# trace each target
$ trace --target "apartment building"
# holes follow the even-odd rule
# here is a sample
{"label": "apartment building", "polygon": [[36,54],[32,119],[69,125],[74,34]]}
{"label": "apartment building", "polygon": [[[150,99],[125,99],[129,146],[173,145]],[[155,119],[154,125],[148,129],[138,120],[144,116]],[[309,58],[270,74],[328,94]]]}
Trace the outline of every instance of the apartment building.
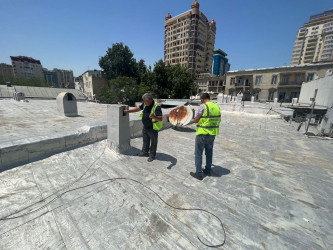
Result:
{"label": "apartment building", "polygon": [[278,98],[279,102],[290,102],[294,98],[298,98],[300,93],[301,87],[303,82],[310,81],[317,78],[323,78],[328,70],[333,70],[333,63],[320,63],[316,64],[312,64],[296,66],[287,66],[272,68],[256,69],[252,70],[231,71],[227,72],[226,79],[225,94],[235,95],[240,92],[244,94],[247,100],[250,100],[252,94],[256,100],[265,100],[272,101],[276,98]]}
{"label": "apartment building", "polygon": [[291,61],[291,65],[301,65],[318,62],[333,61],[333,9],[311,16],[309,22],[304,24],[302,28],[299,29],[294,45],[292,57]]}
{"label": "apartment building", "polygon": [[73,72],[72,70],[66,70],[54,68],[53,70],[49,70],[45,68],[43,68],[44,81],[52,84],[54,87],[59,88],[69,88],[73,89],[75,88]]}
{"label": "apartment building", "polygon": [[203,73],[210,73],[212,69],[214,45],[215,44],[216,24],[215,20],[209,21],[207,18],[199,9],[200,6],[197,0],[192,3],[190,10],[173,17],[168,13],[165,18],[164,56],[164,62],[171,65],[180,64],[185,67],[191,72],[196,74]]}
{"label": "apartment building", "polygon": [[201,73],[195,81],[195,84],[197,88],[197,93],[209,92],[210,93],[220,93],[225,91],[225,87],[226,77],[224,76],[219,76],[213,75],[209,73]]}
{"label": "apartment building", "polygon": [[69,88],[73,89],[75,88],[73,72],[72,70],[67,70],[54,68],[53,71],[54,72],[56,73],[59,87],[62,88]]}
{"label": "apartment building", "polygon": [[4,83],[8,81],[11,81],[13,77],[13,70],[12,66],[4,63],[0,63],[0,83]]}
{"label": "apartment building", "polygon": [[48,68],[43,68],[43,72],[44,80],[47,84],[48,83],[52,84],[53,87],[58,88],[60,87],[58,81],[57,73],[51,70],[46,69]]}
{"label": "apartment building", "polygon": [[226,72],[230,70],[230,65],[228,62],[227,53],[226,53],[220,49],[216,49],[214,50],[213,59],[213,64],[212,71],[213,75],[219,76],[223,76],[227,73]]}
{"label": "apartment building", "polygon": [[100,88],[104,86],[108,86],[108,81],[105,79],[103,71],[99,70],[89,70],[87,71],[80,76],[82,76],[83,90],[86,95],[87,95],[89,101],[90,100],[98,100],[98,96],[100,93]]}
{"label": "apartment building", "polygon": [[44,79],[42,66],[40,61],[32,58],[31,57],[21,56],[10,56],[12,63],[14,77],[25,79],[29,79],[33,77],[37,77],[43,79],[43,77]]}

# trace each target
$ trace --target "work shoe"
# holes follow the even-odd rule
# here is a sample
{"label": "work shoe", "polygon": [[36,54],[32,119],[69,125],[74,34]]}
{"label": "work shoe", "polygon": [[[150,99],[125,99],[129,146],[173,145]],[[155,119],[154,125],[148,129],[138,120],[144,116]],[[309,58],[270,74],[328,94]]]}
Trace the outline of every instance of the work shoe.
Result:
{"label": "work shoe", "polygon": [[207,176],[211,176],[211,171],[206,170],[208,169],[203,169],[203,173]]}
{"label": "work shoe", "polygon": [[190,175],[195,178],[199,180],[203,180],[203,177],[200,177],[195,174],[197,173],[191,172],[190,171]]}
{"label": "work shoe", "polygon": [[138,153],[137,156],[142,157],[147,157],[150,155],[148,153],[140,152],[142,153]]}

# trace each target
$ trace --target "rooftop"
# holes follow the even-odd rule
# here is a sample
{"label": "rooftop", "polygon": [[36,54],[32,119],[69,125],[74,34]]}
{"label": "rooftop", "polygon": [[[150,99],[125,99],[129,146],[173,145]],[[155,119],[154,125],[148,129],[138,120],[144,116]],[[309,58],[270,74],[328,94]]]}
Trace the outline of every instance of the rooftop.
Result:
{"label": "rooftop", "polygon": [[[332,154],[333,148],[332,141],[309,138],[297,132],[290,124],[275,116],[222,111],[220,134],[215,141],[213,163],[213,176],[200,181],[192,178],[188,173],[194,170],[194,150],[195,128],[193,124],[183,128],[164,130],[160,132],[157,159],[151,163],[135,156],[142,146],[142,138],[131,138],[132,149],[125,155],[117,155],[108,149],[106,140],[62,152],[4,171],[0,173],[0,249],[20,248],[25,249],[76,249],[81,248],[104,249],[134,248],[183,249],[206,249],[196,236],[209,245],[221,244],[225,237],[219,221],[213,216],[203,211],[188,211],[171,208],[168,204],[178,208],[198,208],[207,210],[222,219],[226,236],[225,249],[253,248],[258,249],[329,249],[333,247],[332,231],[333,191]],[[79,113],[85,117],[67,118],[62,120],[51,110],[52,104],[46,110],[44,118],[40,117],[46,104],[40,105],[32,101],[30,109],[11,103],[1,106],[11,106],[11,114],[21,121],[39,119],[34,124],[48,130],[50,134],[96,124],[105,121],[106,105],[79,103]],[[2,122],[5,113],[8,120],[10,115],[2,110],[0,116]],[[30,130],[36,125],[30,123]],[[40,124],[51,119],[48,124]]]}
{"label": "rooftop", "polygon": [[21,56],[10,56],[11,60],[14,61],[26,62],[38,64],[41,64],[40,60],[37,60],[31,57]]}
{"label": "rooftop", "polygon": [[272,67],[264,68],[250,69],[242,70],[228,71],[227,73],[247,72],[252,71],[258,71],[271,70],[278,69],[276,70],[287,69],[296,69],[294,70],[301,69],[309,69],[318,67],[322,67],[329,66],[333,67],[333,62],[330,62],[326,63],[318,63],[301,65],[287,66]]}

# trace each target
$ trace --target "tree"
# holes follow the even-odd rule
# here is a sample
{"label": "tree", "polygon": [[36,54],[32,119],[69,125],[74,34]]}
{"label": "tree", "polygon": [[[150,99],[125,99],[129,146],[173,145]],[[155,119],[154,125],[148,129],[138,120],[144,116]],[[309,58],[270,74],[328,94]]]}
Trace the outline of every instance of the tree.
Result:
{"label": "tree", "polygon": [[155,65],[153,72],[154,72],[154,79],[156,83],[156,87],[155,90],[157,95],[161,98],[170,98],[168,97],[177,98],[188,98],[195,93],[195,87],[194,82],[195,78],[193,74],[189,73],[187,69],[183,67],[179,64],[175,65],[165,65],[163,61],[159,60]]}
{"label": "tree", "polygon": [[160,98],[168,98],[169,95],[171,95],[172,85],[172,79],[170,78],[171,74],[171,66],[167,65],[167,67],[161,58],[156,64],[155,62],[154,70],[153,70],[156,83],[157,87],[156,89],[156,93],[159,97]]}
{"label": "tree", "polygon": [[172,70],[171,77],[173,85],[172,90],[172,97],[178,99],[186,99],[196,92],[195,87],[194,81],[195,79],[194,75],[190,73],[187,69],[183,67],[179,64],[172,66]]}
{"label": "tree", "polygon": [[136,60],[133,58],[133,54],[130,50],[128,46],[124,46],[122,42],[120,43],[116,43],[112,45],[112,48],[107,48],[106,55],[100,58],[99,62],[99,66],[103,69],[107,79],[110,80],[114,79],[120,76],[132,77],[137,78],[138,76],[138,72]]}
{"label": "tree", "polygon": [[7,80],[9,83],[10,81],[12,85],[22,86],[26,86],[43,87],[50,87],[53,85],[51,84],[46,82],[42,79],[38,77],[33,77],[29,79],[19,78],[1,79],[0,77],[0,84],[6,84]]}
{"label": "tree", "polygon": [[134,78],[126,77],[117,77],[117,78],[109,81],[110,88],[109,88],[105,86],[99,89],[99,97],[101,102],[112,104],[119,103],[124,103],[130,105],[134,105],[137,100],[139,99],[138,97],[139,89],[135,79]]}

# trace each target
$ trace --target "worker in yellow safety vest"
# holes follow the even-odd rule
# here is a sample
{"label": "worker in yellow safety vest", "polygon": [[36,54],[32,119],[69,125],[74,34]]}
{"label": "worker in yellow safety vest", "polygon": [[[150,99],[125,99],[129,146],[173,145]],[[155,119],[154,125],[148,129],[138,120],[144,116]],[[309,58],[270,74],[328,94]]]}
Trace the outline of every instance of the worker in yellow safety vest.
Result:
{"label": "worker in yellow safety vest", "polygon": [[[195,158],[196,172],[190,172],[191,176],[199,180],[203,180],[203,173],[207,176],[211,176],[211,170],[213,151],[215,136],[219,134],[219,125],[221,121],[221,114],[219,106],[214,103],[210,101],[210,96],[207,92],[200,95],[201,103],[202,103],[199,108],[194,121],[197,125],[196,131],[195,148]],[[203,150],[205,150],[206,158],[206,166],[204,170],[202,170],[202,158]]]}
{"label": "worker in yellow safety vest", "polygon": [[148,157],[147,162],[151,162],[155,159],[157,147],[158,139],[158,131],[163,128],[162,115],[162,111],[160,106],[153,98],[152,94],[147,93],[142,96],[143,102],[140,107],[137,107],[130,110],[124,110],[124,113],[129,113],[141,111],[140,118],[142,119],[143,127],[143,143],[142,152],[137,156]]}

